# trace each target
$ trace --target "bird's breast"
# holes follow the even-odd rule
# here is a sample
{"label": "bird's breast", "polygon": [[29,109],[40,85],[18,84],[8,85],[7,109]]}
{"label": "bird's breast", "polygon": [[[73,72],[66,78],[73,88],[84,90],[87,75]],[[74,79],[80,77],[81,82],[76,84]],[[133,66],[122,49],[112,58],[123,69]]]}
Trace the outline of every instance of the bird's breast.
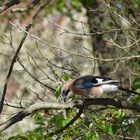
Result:
{"label": "bird's breast", "polygon": [[103,92],[102,88],[98,87],[94,87],[85,89],[72,88],[72,92],[76,94],[78,94],[82,96],[83,94],[83,96],[92,97],[100,97],[103,93]]}
{"label": "bird's breast", "polygon": [[90,96],[96,97],[100,97],[103,93],[103,91],[101,87],[93,87],[92,89],[91,87],[90,94],[89,92]]}

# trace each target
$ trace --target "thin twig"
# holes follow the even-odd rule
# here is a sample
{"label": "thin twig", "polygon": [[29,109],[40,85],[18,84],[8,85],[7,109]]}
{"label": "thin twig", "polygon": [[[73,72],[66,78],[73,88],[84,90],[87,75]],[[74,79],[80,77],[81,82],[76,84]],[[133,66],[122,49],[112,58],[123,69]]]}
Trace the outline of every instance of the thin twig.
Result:
{"label": "thin twig", "polygon": [[[48,48],[52,48],[63,51],[63,52],[74,55],[84,58],[88,59],[90,61],[96,60],[104,62],[109,62],[121,60],[126,60],[126,61],[131,59],[140,58],[140,55],[133,55],[124,57],[110,58],[100,58],[88,56],[87,55],[74,52],[71,52],[67,50],[63,49],[61,48],[63,47],[59,47],[44,40],[43,40],[29,32],[28,32],[22,28],[15,24],[11,22],[10,23],[11,25],[15,27],[16,27],[24,32],[25,32],[35,39],[36,40],[42,43],[43,44],[47,45]],[[136,42],[133,43],[133,44],[134,45]]]}
{"label": "thin twig", "polygon": [[26,28],[25,31],[27,32],[24,32],[23,38],[22,38],[20,43],[17,49],[13,58],[9,69],[8,72],[5,82],[3,90],[2,97],[0,105],[0,113],[2,112],[5,98],[6,93],[7,89],[7,86],[13,70],[13,68],[19,53],[23,45],[28,34],[26,33],[31,29],[32,25],[35,20],[39,15],[39,14],[42,10],[50,1],[51,0],[48,0],[44,2],[33,16],[30,22]]}
{"label": "thin twig", "polygon": [[46,87],[52,91],[53,91],[54,93],[55,89],[48,85],[42,82],[30,73],[22,63],[19,59],[19,57],[17,60],[19,63],[28,74],[36,81],[42,85]]}

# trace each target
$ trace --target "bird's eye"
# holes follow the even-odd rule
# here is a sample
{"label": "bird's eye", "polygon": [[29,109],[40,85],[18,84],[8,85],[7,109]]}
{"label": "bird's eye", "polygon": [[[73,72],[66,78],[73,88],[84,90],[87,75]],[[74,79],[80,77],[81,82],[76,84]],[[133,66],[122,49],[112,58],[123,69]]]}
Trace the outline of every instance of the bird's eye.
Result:
{"label": "bird's eye", "polygon": [[98,81],[94,78],[90,81],[93,83],[98,83]]}

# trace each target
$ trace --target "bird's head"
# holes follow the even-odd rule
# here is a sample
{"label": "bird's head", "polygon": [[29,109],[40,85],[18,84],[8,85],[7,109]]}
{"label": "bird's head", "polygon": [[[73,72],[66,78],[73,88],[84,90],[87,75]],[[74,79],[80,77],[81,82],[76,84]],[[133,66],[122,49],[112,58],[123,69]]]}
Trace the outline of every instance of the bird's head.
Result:
{"label": "bird's head", "polygon": [[70,82],[65,83],[62,88],[61,91],[61,95],[65,102],[66,102],[68,94],[71,90],[72,82],[73,81],[68,81]]}
{"label": "bird's head", "polygon": [[70,91],[69,89],[62,88],[61,93],[62,99],[63,97],[64,102],[66,102],[68,94]]}

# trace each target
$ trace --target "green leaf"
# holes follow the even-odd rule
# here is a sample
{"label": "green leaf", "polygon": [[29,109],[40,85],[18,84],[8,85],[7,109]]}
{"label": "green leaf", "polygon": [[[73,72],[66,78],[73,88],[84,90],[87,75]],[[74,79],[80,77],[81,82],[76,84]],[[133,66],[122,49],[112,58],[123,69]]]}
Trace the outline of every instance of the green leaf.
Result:
{"label": "green leaf", "polygon": [[62,128],[65,124],[64,122],[64,118],[62,116],[58,115],[53,118],[53,122],[54,122],[57,128],[58,129]]}
{"label": "green leaf", "polygon": [[66,74],[65,73],[62,77],[62,78],[64,81],[68,81],[70,77],[70,75]]}
{"label": "green leaf", "polygon": [[136,130],[136,129],[135,125],[130,125],[129,129],[128,130],[131,134],[135,134]]}
{"label": "green leaf", "polygon": [[72,0],[71,3],[72,6],[78,10],[80,10],[82,5],[81,6],[81,2],[78,0]]}
{"label": "green leaf", "polygon": [[65,6],[64,5],[64,1],[60,0],[59,0],[56,6],[56,9],[61,12],[62,12]]}
{"label": "green leaf", "polygon": [[34,133],[30,133],[28,137],[28,140],[43,140],[43,137],[41,133],[40,134],[38,133],[32,132]]}
{"label": "green leaf", "polygon": [[0,0],[0,4],[3,4],[4,0]]}
{"label": "green leaf", "polygon": [[48,5],[47,10],[47,14],[51,14],[53,10],[53,6],[52,5]]}
{"label": "green leaf", "polygon": [[117,133],[118,127],[117,125],[112,125],[112,132],[113,134]]}
{"label": "green leaf", "polygon": [[25,136],[18,135],[11,137],[7,140],[27,140],[29,139]]}
{"label": "green leaf", "polygon": [[140,93],[140,87],[138,90],[137,88],[137,92]]}
{"label": "green leaf", "polygon": [[91,134],[93,135],[91,136],[92,140],[99,140],[98,132],[97,134],[96,132]]}
{"label": "green leaf", "polygon": [[113,134],[113,129],[111,124],[109,127],[109,133],[112,134]]}
{"label": "green leaf", "polygon": [[40,113],[38,112],[37,111],[34,115],[34,120],[36,124],[42,124],[43,120],[41,119],[43,119]]}
{"label": "green leaf", "polygon": [[61,93],[62,85],[58,85],[57,89],[56,87],[55,96],[58,98],[59,97]]}
{"label": "green leaf", "polygon": [[140,79],[138,78],[136,79],[135,80],[133,86],[134,89],[140,89]]}

